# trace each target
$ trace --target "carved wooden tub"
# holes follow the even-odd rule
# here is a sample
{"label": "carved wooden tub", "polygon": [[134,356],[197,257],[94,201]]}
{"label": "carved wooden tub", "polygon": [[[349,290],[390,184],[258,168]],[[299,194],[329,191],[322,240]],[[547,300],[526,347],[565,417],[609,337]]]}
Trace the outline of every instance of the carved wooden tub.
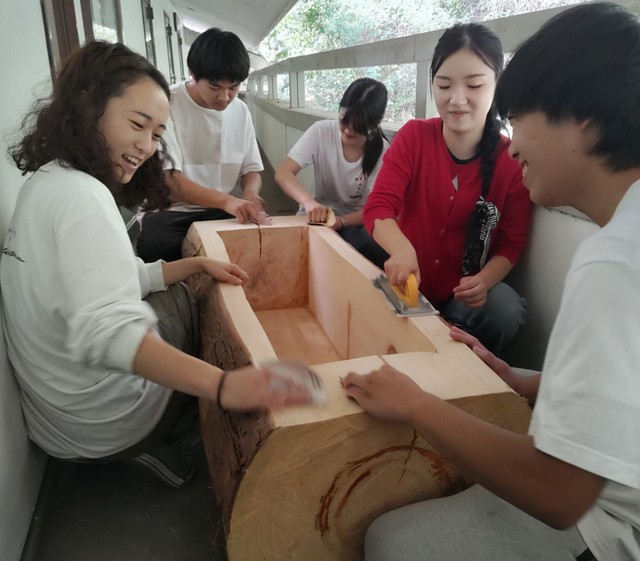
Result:
{"label": "carved wooden tub", "polygon": [[530,408],[465,346],[448,338],[448,329],[438,316],[399,318],[372,282],[380,272],[330,229],[306,225],[302,217],[280,217],[269,226],[241,225],[234,221],[200,222],[191,227],[184,248],[186,255],[201,254],[238,263],[252,277],[244,288],[216,283],[201,275],[190,282],[202,305],[202,358],[225,369],[282,358],[297,359],[312,365],[325,382],[329,400],[327,407],[299,407],[268,414],[244,415],[218,412],[214,403],[201,402],[203,437],[215,492],[220,508],[230,561],[255,560],[345,561],[362,559],[363,534],[372,520],[383,512],[415,501],[455,493],[470,484],[409,427],[374,420],[344,395],[339,379],[350,371],[365,373],[387,362],[411,376],[423,388],[490,422],[522,433],[527,430]]}

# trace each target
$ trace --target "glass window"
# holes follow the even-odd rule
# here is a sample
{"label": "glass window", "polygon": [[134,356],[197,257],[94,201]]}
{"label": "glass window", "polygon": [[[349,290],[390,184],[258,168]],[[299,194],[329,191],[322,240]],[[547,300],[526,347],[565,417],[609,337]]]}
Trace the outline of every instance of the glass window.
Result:
{"label": "glass window", "polygon": [[102,40],[110,42],[122,42],[122,30],[120,8],[119,0],[91,0],[92,25],[94,38],[97,40]]}
{"label": "glass window", "polygon": [[156,58],[155,43],[153,29],[153,10],[150,0],[141,0],[143,19],[143,25],[145,41],[146,53],[147,58],[152,64],[156,65]]}
{"label": "glass window", "polygon": [[173,33],[171,20],[168,13],[164,11],[164,20],[165,32],[167,47],[167,52],[169,65],[170,77],[170,83],[172,84],[176,82],[175,67],[172,39]]}

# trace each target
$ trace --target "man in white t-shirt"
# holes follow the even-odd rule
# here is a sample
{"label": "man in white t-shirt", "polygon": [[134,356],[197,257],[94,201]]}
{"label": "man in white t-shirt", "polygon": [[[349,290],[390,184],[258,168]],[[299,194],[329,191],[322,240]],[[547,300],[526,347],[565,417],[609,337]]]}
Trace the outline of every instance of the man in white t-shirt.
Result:
{"label": "man in white t-shirt", "polygon": [[510,155],[522,165],[523,181],[534,203],[547,207],[574,206],[602,228],[579,246],[567,275],[561,305],[550,338],[541,376],[520,377],[466,333],[453,328],[451,337],[465,343],[519,393],[535,403],[529,435],[519,435],[486,423],[419,389],[413,381],[389,366],[365,376],[350,374],[343,379],[346,392],[375,416],[409,423],[441,453],[479,484],[451,497],[418,503],[383,515],[368,530],[364,548],[367,561],[415,560],[462,561],[580,560],[623,561],[640,560],[640,334],[640,141],[640,21],[617,4],[581,4],[557,15],[517,49],[499,81],[494,99],[501,115],[510,119],[513,129]]}
{"label": "man in white t-shirt", "polygon": [[[170,177],[171,195],[175,202],[168,210],[146,213],[142,209],[139,214],[141,229],[137,244],[138,255],[147,262],[158,260],[172,261],[180,258],[182,241],[192,222],[236,217],[241,222],[266,223],[267,217],[260,194],[262,165],[250,113],[244,103],[236,98],[240,84],[248,77],[250,65],[249,56],[243,44],[235,34],[212,27],[198,36],[191,46],[187,59],[191,79],[173,86],[171,93],[171,112],[165,135],[166,151],[174,161],[174,169],[166,170]],[[242,199],[230,194],[239,182],[242,192]]]}

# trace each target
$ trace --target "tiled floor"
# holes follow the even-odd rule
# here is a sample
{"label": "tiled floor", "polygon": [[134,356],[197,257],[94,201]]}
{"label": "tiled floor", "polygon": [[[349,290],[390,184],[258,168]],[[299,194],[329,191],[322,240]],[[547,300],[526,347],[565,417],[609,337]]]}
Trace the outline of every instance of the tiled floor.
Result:
{"label": "tiled floor", "polygon": [[209,479],[203,452],[200,446],[197,450],[198,469],[194,479],[184,489],[175,489],[167,486],[144,468],[132,463],[84,464],[50,461],[45,485],[48,489],[48,501],[39,519],[32,527],[32,539],[22,561],[223,561],[226,557],[214,542],[215,511],[209,486]]}

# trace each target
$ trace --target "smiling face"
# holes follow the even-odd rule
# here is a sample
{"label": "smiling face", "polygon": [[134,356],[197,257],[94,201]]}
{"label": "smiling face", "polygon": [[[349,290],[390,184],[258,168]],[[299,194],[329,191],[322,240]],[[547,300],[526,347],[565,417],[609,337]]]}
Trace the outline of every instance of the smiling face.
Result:
{"label": "smiling face", "polygon": [[187,91],[195,102],[203,108],[221,111],[225,110],[238,94],[240,83],[224,80],[209,81],[203,78],[199,80],[192,80],[187,83]]}
{"label": "smiling face", "polygon": [[531,200],[540,206],[572,206],[581,210],[584,193],[590,183],[589,176],[592,168],[588,154],[594,139],[593,131],[589,130],[587,123],[579,123],[569,120],[551,124],[542,112],[533,112],[510,119],[512,129],[512,140],[509,150],[510,156],[518,161],[522,168],[523,182],[529,191]]}
{"label": "smiling face", "polygon": [[454,133],[469,133],[481,135],[487,115],[491,106],[496,84],[496,78],[494,70],[469,49],[462,49],[449,56],[440,66],[433,79],[433,93],[438,112],[444,123],[444,127]]}
{"label": "smiling face", "polygon": [[114,168],[114,177],[121,184],[129,183],[137,169],[150,157],[154,154],[165,130],[169,112],[169,102],[163,89],[151,78],[143,78],[128,86],[120,96],[109,98],[104,111],[98,122],[98,130],[105,138]]}

